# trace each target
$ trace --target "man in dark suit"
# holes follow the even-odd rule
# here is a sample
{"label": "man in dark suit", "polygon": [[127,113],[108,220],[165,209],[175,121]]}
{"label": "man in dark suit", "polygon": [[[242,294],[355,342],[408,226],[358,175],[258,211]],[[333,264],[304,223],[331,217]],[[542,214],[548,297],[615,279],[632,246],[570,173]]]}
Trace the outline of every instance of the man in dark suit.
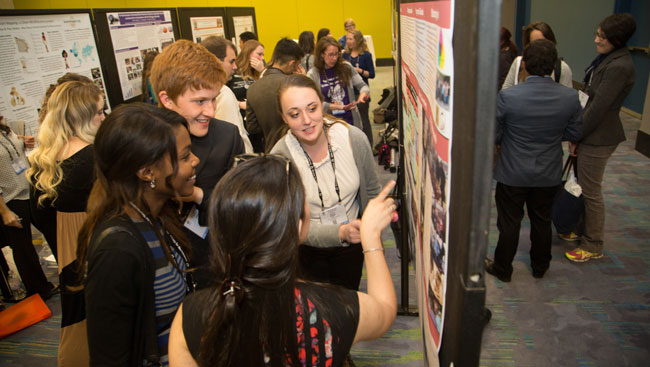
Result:
{"label": "man in dark suit", "polygon": [[497,184],[495,198],[498,213],[497,226],[500,234],[493,261],[486,258],[486,271],[505,282],[509,282],[513,271],[512,262],[517,250],[521,223],[526,205],[531,224],[531,265],[534,278],[541,278],[549,267],[551,258],[551,212],[553,199],[562,175],[562,141],[577,142],[581,137],[582,124],[581,115],[582,111],[577,91],[556,83],[550,78],[557,56],[555,45],[549,40],[538,40],[531,43],[524,51],[522,64],[530,75],[524,83],[501,91],[498,96],[496,142],[501,147],[494,173]]}
{"label": "man in dark suit", "polygon": [[261,79],[252,84],[247,91],[246,124],[246,128],[251,135],[263,131],[265,142],[265,152],[269,153],[277,141],[286,133],[288,129],[281,116],[277,102],[277,91],[280,84],[288,75],[298,72],[302,69],[300,65],[304,53],[296,42],[287,38],[282,38],[276,45],[270,62]]}

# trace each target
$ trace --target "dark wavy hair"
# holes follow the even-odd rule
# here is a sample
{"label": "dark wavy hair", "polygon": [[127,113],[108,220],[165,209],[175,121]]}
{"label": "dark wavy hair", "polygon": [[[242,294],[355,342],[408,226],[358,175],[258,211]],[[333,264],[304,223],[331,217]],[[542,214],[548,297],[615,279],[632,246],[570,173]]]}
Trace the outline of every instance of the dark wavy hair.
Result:
{"label": "dark wavy hair", "polygon": [[632,36],[636,30],[636,22],[633,16],[628,13],[621,13],[617,14],[613,14],[605,18],[600,22],[599,26],[606,39],[614,46],[614,49],[618,49],[626,45],[627,42]]}
{"label": "dark wavy hair", "polygon": [[[174,172],[165,179],[165,184],[171,187],[171,181],[176,174],[178,168],[176,140],[174,129],[179,127],[187,129],[187,121],[174,111],[139,102],[117,106],[100,126],[94,142],[96,180],[89,196],[87,209],[89,213],[79,233],[77,255],[80,266],[84,267],[88,247],[94,229],[100,221],[123,215],[130,202],[134,203],[150,218],[155,218],[143,198],[144,183],[136,175],[137,171],[145,166],[156,163],[169,156]],[[189,249],[186,238],[177,214],[178,204],[170,200],[164,205],[157,218],[163,222],[166,230],[177,239],[187,253]],[[160,242],[164,252],[171,264],[176,264],[170,253],[169,246],[158,228],[154,226],[154,231]]]}
{"label": "dark wavy hair", "polygon": [[341,45],[332,37],[323,37],[317,44],[314,53],[314,65],[322,75],[325,71],[325,64],[323,54],[329,46],[335,46],[339,55],[335,65],[332,68],[335,74],[344,85],[347,85],[351,78],[352,78],[351,71],[344,63],[345,60],[341,57]]}
{"label": "dark wavy hair", "polygon": [[549,40],[555,44],[557,44],[556,38],[550,26],[546,23],[541,21],[537,21],[529,24],[524,28],[523,33],[523,47],[525,48],[530,42],[530,35],[532,31],[537,30],[541,32],[545,39]]}

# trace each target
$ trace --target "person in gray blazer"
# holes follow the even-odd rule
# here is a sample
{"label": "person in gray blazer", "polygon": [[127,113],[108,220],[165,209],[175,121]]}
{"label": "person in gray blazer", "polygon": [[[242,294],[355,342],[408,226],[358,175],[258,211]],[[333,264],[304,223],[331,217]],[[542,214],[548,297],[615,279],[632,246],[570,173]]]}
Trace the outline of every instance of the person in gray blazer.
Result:
{"label": "person in gray blazer", "polygon": [[633,87],[635,79],[635,72],[632,58],[626,47],[626,43],[636,30],[636,23],[632,15],[625,13],[610,15],[602,20],[595,34],[596,49],[599,54],[586,71],[583,91],[589,96],[583,114],[583,138],[579,142],[577,150],[572,146],[573,154],[577,154],[578,166],[578,178],[581,186],[585,204],[584,227],[579,247],[564,254],[572,262],[582,262],[603,257],[605,209],[601,186],[608,159],[616,149],[619,143],[626,139],[619,115],[621,106]]}
{"label": "person in gray blazer", "polygon": [[495,198],[498,216],[497,221],[499,237],[493,261],[486,258],[486,271],[505,282],[509,282],[513,271],[512,262],[517,250],[520,229],[525,203],[531,223],[531,264],[533,277],[542,278],[550,265],[552,232],[551,225],[551,215],[553,199],[562,177],[562,141],[578,141],[581,137],[581,108],[577,91],[554,82],[550,76],[557,58],[557,52],[554,43],[544,39],[532,42],[524,51],[522,63],[530,76],[522,83],[500,92],[497,101],[497,116],[496,143],[500,148],[494,174],[497,184]]}

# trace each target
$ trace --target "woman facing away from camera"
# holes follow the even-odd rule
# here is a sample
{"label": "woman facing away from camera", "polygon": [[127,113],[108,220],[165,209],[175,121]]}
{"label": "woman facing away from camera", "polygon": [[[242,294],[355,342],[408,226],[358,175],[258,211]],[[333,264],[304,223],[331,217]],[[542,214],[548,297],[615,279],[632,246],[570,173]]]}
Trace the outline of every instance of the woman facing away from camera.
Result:
{"label": "woman facing away from camera", "polygon": [[300,263],[307,279],[339,285],[358,291],[364,260],[359,229],[361,216],[368,202],[380,191],[371,149],[364,133],[357,128],[323,113],[323,97],[313,81],[302,75],[292,75],[285,79],[278,89],[278,104],[282,117],[289,128],[288,133],[276,143],[271,152],[290,158],[302,177],[310,212],[310,228],[309,235],[300,250]]}
{"label": "woman facing away from camera", "polygon": [[36,192],[37,204],[44,207],[50,206],[56,210],[56,229],[57,257],[61,291],[62,327],[58,355],[58,366],[73,366],[88,364],[88,355],[86,339],[86,326],[83,291],[80,282],[79,266],[76,257],[78,232],[86,216],[86,204],[94,179],[94,156],[93,143],[96,132],[105,117],[103,96],[96,84],[80,81],[69,81],[57,86],[48,101],[48,111],[40,127],[37,139],[38,145],[29,157],[31,167],[26,173]]}
{"label": "woman facing away from camera", "polygon": [[83,265],[87,263],[85,290],[88,344],[91,366],[119,365],[124,366],[168,365],[167,348],[169,329],[175,313],[185,295],[194,288],[189,272],[188,247],[177,212],[180,205],[170,199],[192,194],[196,175],[195,169],[199,159],[191,153],[191,141],[186,120],[175,112],[141,103],[118,106],[99,128],[95,142],[97,179],[88,202],[89,214],[80,232],[78,257]]}
{"label": "woman facing away from camera", "polygon": [[377,338],[390,329],[396,314],[396,300],[393,284],[385,261],[380,235],[383,228],[390,222],[395,209],[393,200],[387,197],[395,182],[390,183],[369,203],[362,220],[360,234],[363,243],[368,277],[368,294],[331,286],[303,281],[297,277],[298,248],[309,232],[309,207],[305,201],[305,194],[298,171],[289,160],[276,156],[264,156],[249,159],[237,165],[223,178],[215,189],[210,209],[210,228],[216,250],[214,265],[219,281],[216,286],[198,292],[186,298],[176,315],[170,337],[170,364],[177,366],[340,366],[354,342]]}

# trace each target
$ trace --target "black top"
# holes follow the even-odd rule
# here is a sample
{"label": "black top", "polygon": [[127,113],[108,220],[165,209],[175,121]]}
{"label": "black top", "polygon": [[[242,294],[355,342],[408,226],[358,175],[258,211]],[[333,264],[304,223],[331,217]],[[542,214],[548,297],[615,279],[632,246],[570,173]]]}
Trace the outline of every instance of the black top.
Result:
{"label": "black top", "polygon": [[63,212],[84,212],[86,209],[87,201],[95,179],[94,170],[94,149],[92,145],[88,145],[77,152],[68,158],[62,161],[60,166],[63,174],[63,180],[56,188],[58,195],[56,200],[53,204],[56,210]]}
{"label": "black top", "polygon": [[[300,359],[299,364],[309,366],[341,366],[343,361],[349,353],[357,330],[359,319],[359,304],[357,292],[337,287],[322,286],[311,283],[298,282],[295,289],[296,319],[295,317],[297,344],[300,349],[298,353]],[[204,319],[205,307],[210,305],[205,301],[211,290],[204,290],[190,294],[183,303],[183,331],[188,348],[194,359],[198,361],[201,339],[208,321]],[[313,346],[309,349],[299,346]],[[327,312],[323,311],[324,304]]]}
{"label": "black top", "polygon": [[210,122],[208,133],[202,137],[191,136],[192,148],[192,152],[201,160],[196,168],[196,181],[195,185],[203,190],[203,200],[199,207],[199,221],[201,225],[205,225],[207,220],[207,204],[214,188],[218,182],[232,166],[236,155],[243,154],[245,151],[244,145],[236,126],[230,123],[212,118]]}

